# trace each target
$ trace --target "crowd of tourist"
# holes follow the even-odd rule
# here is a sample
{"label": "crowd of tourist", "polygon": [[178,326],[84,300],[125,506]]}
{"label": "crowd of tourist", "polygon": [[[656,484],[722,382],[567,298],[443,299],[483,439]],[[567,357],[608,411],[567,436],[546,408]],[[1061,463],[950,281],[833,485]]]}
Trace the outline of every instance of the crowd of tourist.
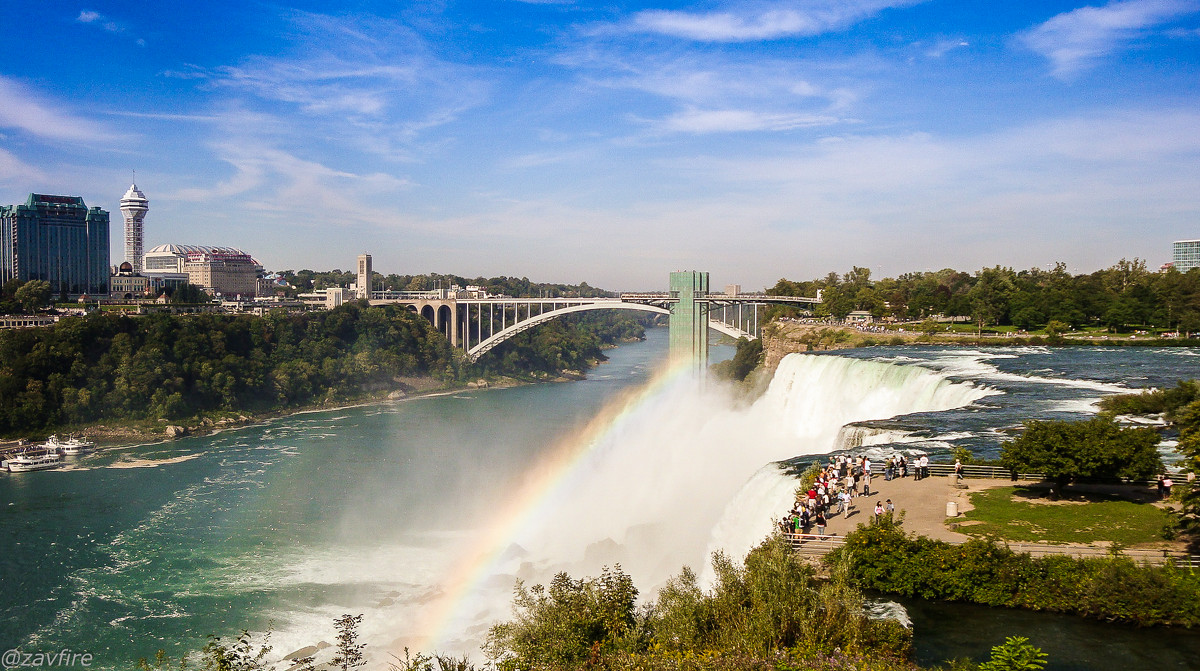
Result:
{"label": "crowd of tourist", "polygon": [[[845,456],[835,456],[823,467],[807,491],[798,490],[795,504],[780,523],[781,530],[788,533],[811,534],[815,526],[815,535],[825,536],[829,518],[838,515],[849,517],[855,507],[855,499],[870,496],[872,491],[873,463],[868,456],[849,457]],[[882,469],[885,480],[908,476],[912,467],[914,475],[921,472],[919,464],[924,460],[924,473],[928,473],[928,458],[924,456],[911,462],[907,456],[897,453],[885,460]],[[890,498],[885,501],[876,501],[872,513],[876,516],[893,513],[895,507]]]}

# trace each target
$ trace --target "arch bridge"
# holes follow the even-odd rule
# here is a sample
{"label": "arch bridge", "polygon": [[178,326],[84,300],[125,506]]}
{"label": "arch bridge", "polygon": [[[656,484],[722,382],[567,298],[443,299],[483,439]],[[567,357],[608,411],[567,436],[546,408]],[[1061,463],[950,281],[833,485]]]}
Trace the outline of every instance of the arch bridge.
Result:
{"label": "arch bridge", "polygon": [[473,361],[511,337],[558,317],[596,310],[625,310],[669,315],[671,359],[689,359],[693,368],[701,373],[708,367],[708,328],[738,338],[756,339],[761,337],[760,309],[769,304],[786,304],[809,308],[821,301],[817,298],[768,296],[761,294],[744,294],[737,290],[720,293],[709,292],[708,272],[686,271],[671,273],[669,292],[623,293],[615,298],[522,298],[457,296],[445,290],[434,292],[373,292],[371,304],[400,303],[426,318]]}

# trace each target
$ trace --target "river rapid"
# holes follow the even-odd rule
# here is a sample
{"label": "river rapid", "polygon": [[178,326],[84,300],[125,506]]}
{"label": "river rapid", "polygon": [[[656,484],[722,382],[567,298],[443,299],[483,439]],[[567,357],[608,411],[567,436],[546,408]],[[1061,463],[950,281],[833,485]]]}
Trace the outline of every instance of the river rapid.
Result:
{"label": "river rapid", "polygon": [[737,401],[729,389],[662,370],[666,352],[666,330],[652,329],[644,342],[620,347],[584,381],[478,391],[298,415],[209,436],[109,450],[74,459],[68,470],[0,475],[0,645],[25,651],[69,649],[93,654],[92,668],[122,669],[162,648],[175,657],[204,646],[205,636],[270,631],[274,657],[334,637],[332,620],[344,613],[364,614],[360,632],[378,665],[403,648],[482,655],[477,651],[489,625],[508,616],[514,580],[545,582],[561,569],[579,578],[619,561],[647,597],[686,563],[703,573],[710,553],[720,549],[738,557],[769,532],[772,516],[789,504],[794,484],[781,462],[807,463],[806,455],[910,450],[939,455],[958,445],[990,457],[1010,430],[1028,419],[1081,419],[1094,412],[1099,397],[1200,376],[1200,352],[1166,348],[1001,348],[887,347],[786,358],[763,396],[752,403]]}

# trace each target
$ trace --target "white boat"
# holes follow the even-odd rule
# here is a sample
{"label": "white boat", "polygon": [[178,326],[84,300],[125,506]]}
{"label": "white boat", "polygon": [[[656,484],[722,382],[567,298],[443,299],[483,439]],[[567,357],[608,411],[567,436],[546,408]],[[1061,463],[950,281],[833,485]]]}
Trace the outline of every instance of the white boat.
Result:
{"label": "white boat", "polygon": [[37,450],[38,451],[25,451],[7,460],[7,467],[10,472],[24,472],[57,468],[63,465],[62,459],[58,452]]}
{"label": "white boat", "polygon": [[[95,442],[89,441],[72,436],[66,441],[57,443],[59,451],[64,455],[78,455],[91,450],[95,447]],[[57,438],[52,436],[55,440]]]}

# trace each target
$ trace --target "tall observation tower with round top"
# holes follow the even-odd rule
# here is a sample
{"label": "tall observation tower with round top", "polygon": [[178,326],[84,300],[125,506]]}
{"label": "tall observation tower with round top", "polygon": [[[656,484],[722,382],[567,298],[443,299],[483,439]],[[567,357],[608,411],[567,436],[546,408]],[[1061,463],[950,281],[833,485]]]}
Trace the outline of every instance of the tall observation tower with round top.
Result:
{"label": "tall observation tower with round top", "polygon": [[143,221],[148,209],[148,200],[134,182],[120,201],[120,209],[124,218],[125,250],[125,260],[131,264],[135,274],[140,274],[143,269]]}

